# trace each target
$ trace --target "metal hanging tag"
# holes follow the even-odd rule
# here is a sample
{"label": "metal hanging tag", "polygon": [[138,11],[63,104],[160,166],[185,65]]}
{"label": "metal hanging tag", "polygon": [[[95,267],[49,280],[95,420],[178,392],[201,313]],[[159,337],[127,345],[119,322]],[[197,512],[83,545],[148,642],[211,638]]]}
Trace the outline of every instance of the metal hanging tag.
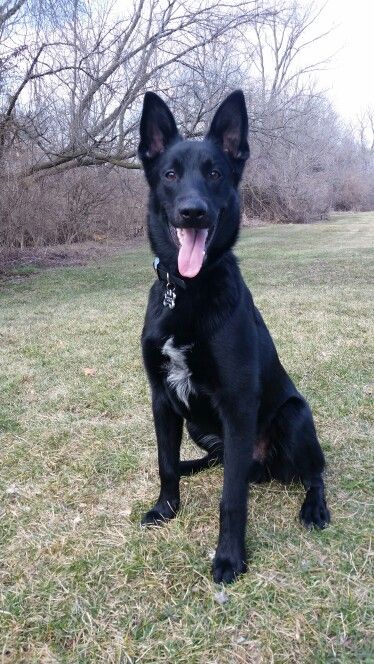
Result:
{"label": "metal hanging tag", "polygon": [[175,306],[176,294],[176,290],[174,285],[169,281],[169,273],[167,273],[167,278],[166,291],[164,297],[163,304],[164,308],[168,306],[172,310]]}

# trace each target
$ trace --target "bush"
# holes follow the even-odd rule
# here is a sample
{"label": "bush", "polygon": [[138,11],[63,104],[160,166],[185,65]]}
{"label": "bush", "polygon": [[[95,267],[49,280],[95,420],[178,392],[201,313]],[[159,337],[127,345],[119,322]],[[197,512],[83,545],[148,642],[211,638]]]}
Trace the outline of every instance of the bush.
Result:
{"label": "bush", "polygon": [[0,197],[0,245],[16,248],[80,242],[86,240],[114,237],[130,238],[144,233],[145,207],[145,193],[142,174],[138,171],[123,171],[103,166],[83,169],[77,169],[65,172],[22,179],[10,176],[2,181]]}

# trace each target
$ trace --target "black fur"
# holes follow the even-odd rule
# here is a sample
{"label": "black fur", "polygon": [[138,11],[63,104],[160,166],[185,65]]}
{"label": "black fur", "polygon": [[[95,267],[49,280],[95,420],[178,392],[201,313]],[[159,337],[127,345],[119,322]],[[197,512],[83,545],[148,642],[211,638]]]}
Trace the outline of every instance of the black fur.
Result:
{"label": "black fur", "polygon": [[[231,250],[238,236],[240,217],[238,186],[249,151],[247,140],[248,120],[242,91],[236,91],[226,99],[216,113],[207,136],[203,141],[182,141],[170,110],[158,95],[146,93],[141,123],[141,139],[139,151],[150,188],[148,227],[150,243],[155,254],[171,273],[185,280],[187,289],[177,288],[176,307],[172,309],[163,306],[165,284],[157,280],[151,288],[142,339],[143,356],[152,392],[153,413],[157,439],[161,492],[155,505],[143,518],[143,525],[157,525],[174,517],[180,507],[179,485],[180,475],[188,475],[218,463],[224,463],[223,491],[220,506],[220,531],[213,567],[214,581],[229,582],[246,570],[245,537],[248,483],[265,481],[274,478],[284,482],[300,480],[306,489],[306,496],[300,512],[300,520],[308,527],[325,528],[330,519],[325,499],[323,479],[324,457],[318,441],[310,409],[279,361],[273,341],[245,283]],[[205,260],[196,276],[189,278],[179,274],[175,228],[209,229]],[[183,352],[182,372],[190,387],[187,405],[167,378],[171,360],[166,354],[164,344],[168,341]],[[184,419],[191,437],[207,454],[200,460],[180,462],[180,448]]]}

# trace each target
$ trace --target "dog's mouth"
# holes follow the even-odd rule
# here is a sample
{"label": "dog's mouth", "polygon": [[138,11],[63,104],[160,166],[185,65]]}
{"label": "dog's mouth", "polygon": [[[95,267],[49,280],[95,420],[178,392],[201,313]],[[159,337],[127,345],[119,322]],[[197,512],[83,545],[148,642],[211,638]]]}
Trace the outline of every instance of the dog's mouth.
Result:
{"label": "dog's mouth", "polygon": [[172,238],[178,249],[178,270],[181,275],[190,278],[195,277],[201,269],[206,255],[206,249],[209,244],[213,234],[213,226],[209,229],[183,228],[176,228],[169,223],[169,227]]}

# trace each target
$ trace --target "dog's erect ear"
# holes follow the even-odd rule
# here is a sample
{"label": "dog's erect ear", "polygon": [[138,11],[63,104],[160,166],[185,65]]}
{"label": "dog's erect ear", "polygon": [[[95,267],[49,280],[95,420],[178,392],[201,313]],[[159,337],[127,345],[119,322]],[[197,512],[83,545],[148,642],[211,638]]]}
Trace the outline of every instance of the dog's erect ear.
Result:
{"label": "dog's erect ear", "polygon": [[242,169],[250,153],[247,137],[248,133],[248,118],[244,96],[242,90],[236,90],[225,99],[216,112],[214,116],[208,133],[207,138],[219,144],[222,148]]}
{"label": "dog's erect ear", "polygon": [[140,159],[145,163],[148,163],[164,151],[168,145],[180,138],[174,118],[170,110],[164,101],[156,94],[152,92],[146,92],[144,99],[142,115],[140,125],[140,142],[138,151]]}

